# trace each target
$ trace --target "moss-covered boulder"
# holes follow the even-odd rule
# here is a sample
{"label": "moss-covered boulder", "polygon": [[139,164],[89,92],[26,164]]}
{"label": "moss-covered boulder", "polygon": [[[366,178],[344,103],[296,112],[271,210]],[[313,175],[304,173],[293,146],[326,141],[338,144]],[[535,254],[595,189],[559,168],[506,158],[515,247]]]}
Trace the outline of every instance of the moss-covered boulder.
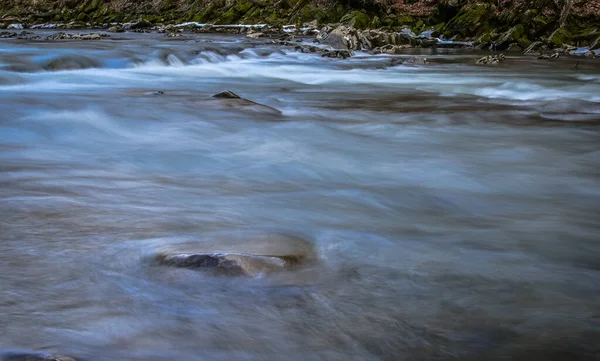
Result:
{"label": "moss-covered boulder", "polygon": [[239,19],[240,19],[251,9],[255,6],[253,3],[247,0],[240,0],[232,6],[221,16],[215,21],[215,24],[233,24],[237,23]]}
{"label": "moss-covered boulder", "polygon": [[553,47],[560,47],[565,44],[569,44],[570,43],[572,39],[572,35],[568,30],[564,28],[560,28],[552,33],[550,37],[548,39],[548,44]]}
{"label": "moss-covered boulder", "polygon": [[518,43],[524,36],[526,40],[527,38],[525,34],[525,28],[521,23],[511,28],[507,31],[502,34],[497,41],[497,50],[503,50],[507,49],[510,45],[514,43]]}
{"label": "moss-covered boulder", "polygon": [[477,36],[494,28],[495,18],[495,7],[490,4],[475,4],[464,8],[447,24],[445,31],[458,35],[464,38]]}
{"label": "moss-covered boulder", "polygon": [[369,27],[371,21],[370,17],[366,14],[364,10],[360,11],[354,11],[347,14],[342,17],[340,21],[342,24],[353,27],[357,29],[365,29]]}

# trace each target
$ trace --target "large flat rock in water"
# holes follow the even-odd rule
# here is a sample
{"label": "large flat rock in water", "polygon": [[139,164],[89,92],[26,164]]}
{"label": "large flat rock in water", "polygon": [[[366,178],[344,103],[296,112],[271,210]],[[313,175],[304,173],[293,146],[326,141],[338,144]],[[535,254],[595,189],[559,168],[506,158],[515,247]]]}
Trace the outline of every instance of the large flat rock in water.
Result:
{"label": "large flat rock in water", "polygon": [[234,236],[214,236],[195,242],[177,243],[160,246],[153,258],[159,265],[211,271],[220,274],[234,276],[260,276],[294,269],[315,260],[314,248],[310,242],[299,237],[277,234],[249,234],[245,236],[240,235]]}

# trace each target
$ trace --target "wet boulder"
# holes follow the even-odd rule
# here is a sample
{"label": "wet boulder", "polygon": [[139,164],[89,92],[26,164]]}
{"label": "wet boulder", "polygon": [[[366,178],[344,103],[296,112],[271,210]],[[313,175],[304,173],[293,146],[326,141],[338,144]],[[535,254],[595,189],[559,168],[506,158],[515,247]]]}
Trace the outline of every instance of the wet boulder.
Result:
{"label": "wet boulder", "polygon": [[339,49],[356,50],[360,49],[359,44],[360,44],[357,31],[355,28],[342,25],[332,30],[331,32],[323,34],[321,40],[322,44],[328,45],[334,49]]}
{"label": "wet boulder", "polygon": [[235,93],[229,90],[226,90],[215,94],[211,97],[221,101],[222,104],[226,107],[258,113],[269,116],[280,116],[283,114],[278,109],[249,100],[241,97]]}
{"label": "wet boulder", "polygon": [[302,238],[283,234],[263,234],[251,233],[246,235],[222,236],[210,237],[202,241],[167,245],[158,250],[153,257],[153,261],[160,266],[176,267],[209,272],[219,275],[257,277],[297,269],[315,260],[314,250],[311,243]]}
{"label": "wet boulder", "polygon": [[228,99],[241,99],[241,97],[233,92],[229,90],[226,90],[212,95],[213,98]]}

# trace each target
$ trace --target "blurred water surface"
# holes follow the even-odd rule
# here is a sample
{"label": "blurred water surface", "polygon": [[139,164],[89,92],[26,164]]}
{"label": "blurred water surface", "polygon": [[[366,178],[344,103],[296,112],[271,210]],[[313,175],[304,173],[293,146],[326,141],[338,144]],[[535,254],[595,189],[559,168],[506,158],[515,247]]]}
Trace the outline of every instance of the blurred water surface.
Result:
{"label": "blurred water surface", "polygon": [[[156,35],[122,35],[126,38],[93,42],[40,43],[3,40],[0,49],[0,348],[64,353],[89,360],[458,360],[598,360],[600,333],[600,127],[600,65],[586,60],[574,71],[572,60],[546,62],[514,57],[500,67],[475,67],[476,54],[453,51],[426,54],[431,65],[399,65],[392,57],[360,54],[346,61],[326,59],[232,36],[190,36],[175,40]],[[314,242],[320,262],[311,269],[289,275],[250,279],[216,277],[193,271],[151,268],[144,259],[164,244],[255,232],[292,232]],[[210,96],[226,88],[267,107],[242,105]]]}

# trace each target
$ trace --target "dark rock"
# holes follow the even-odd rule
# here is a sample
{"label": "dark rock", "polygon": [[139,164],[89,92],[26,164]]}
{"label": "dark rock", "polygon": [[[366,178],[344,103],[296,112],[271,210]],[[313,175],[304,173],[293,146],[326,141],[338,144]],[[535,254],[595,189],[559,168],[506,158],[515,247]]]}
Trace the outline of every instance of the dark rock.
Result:
{"label": "dark rock", "polygon": [[267,116],[278,117],[282,115],[281,111],[275,108],[265,105],[243,98],[236,94],[228,90],[215,94],[212,97],[222,101],[222,104],[228,108],[234,108],[238,110],[243,110],[262,114]]}
{"label": "dark rock", "polygon": [[210,270],[214,271],[218,274],[233,276],[255,276],[284,271],[292,268],[301,262],[300,260],[291,256],[268,256],[228,253],[201,253],[195,254],[162,254],[156,256],[155,261],[162,265],[176,267]]}
{"label": "dark rock", "polygon": [[12,38],[17,36],[18,35],[14,32],[2,31],[4,32],[0,32],[0,38]]}
{"label": "dark rock", "polygon": [[[168,245],[165,249],[160,250],[154,255],[153,260],[158,265],[199,270],[211,271],[221,275],[236,276],[248,276],[252,277],[292,270],[315,260],[312,244],[298,237],[279,234],[249,234],[247,239],[243,237],[221,238],[216,239],[212,242],[203,242]],[[211,248],[216,251],[206,251]]]}
{"label": "dark rock", "polygon": [[213,95],[211,96],[215,98],[232,99],[243,99],[238,95],[236,94],[231,91],[227,90],[226,90]]}
{"label": "dark rock", "polygon": [[149,94],[153,95],[162,95],[166,94],[162,91],[159,90],[151,93]]}
{"label": "dark rock", "polygon": [[346,59],[354,55],[353,54],[350,50],[322,50],[321,53],[321,57],[333,58]]}
{"label": "dark rock", "polygon": [[55,355],[47,355],[39,353],[33,353],[11,352],[7,352],[9,353],[0,354],[0,361],[75,361],[77,360],[69,356]]}

